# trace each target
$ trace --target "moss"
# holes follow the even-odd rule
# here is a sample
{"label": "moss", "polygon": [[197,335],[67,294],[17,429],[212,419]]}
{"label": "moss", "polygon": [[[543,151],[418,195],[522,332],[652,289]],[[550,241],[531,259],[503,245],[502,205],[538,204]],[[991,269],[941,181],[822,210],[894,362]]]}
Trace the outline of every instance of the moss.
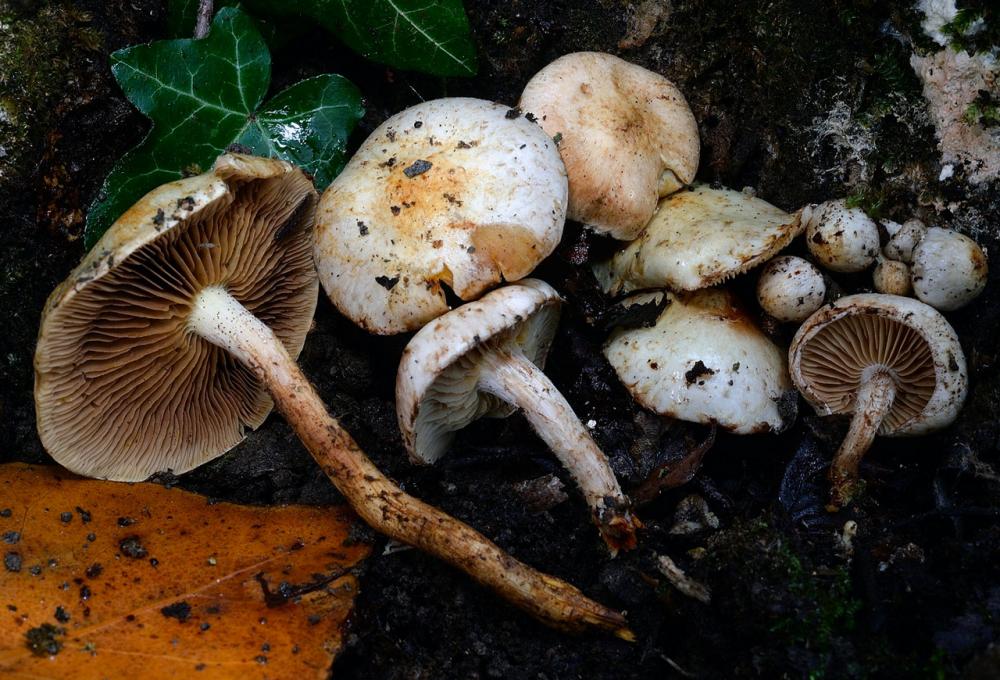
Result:
{"label": "moss", "polygon": [[75,89],[68,86],[74,79],[84,78],[89,67],[85,60],[103,47],[101,33],[91,26],[91,15],[66,1],[48,3],[32,11],[10,6],[0,18],[0,139],[5,140],[0,151],[0,178],[17,173],[30,165],[27,159],[34,157],[42,139],[41,135],[65,106],[62,98],[65,92]]}
{"label": "moss", "polygon": [[704,567],[709,571],[705,577],[711,584],[714,575],[731,570],[734,563],[742,565],[742,580],[714,590],[716,606],[723,607],[741,629],[735,632],[748,641],[753,665],[764,675],[793,667],[804,677],[856,676],[857,670],[848,642],[862,603],[854,596],[850,575],[843,565],[828,566],[817,564],[794,546],[786,536],[762,518],[732,526],[714,537],[709,545]]}

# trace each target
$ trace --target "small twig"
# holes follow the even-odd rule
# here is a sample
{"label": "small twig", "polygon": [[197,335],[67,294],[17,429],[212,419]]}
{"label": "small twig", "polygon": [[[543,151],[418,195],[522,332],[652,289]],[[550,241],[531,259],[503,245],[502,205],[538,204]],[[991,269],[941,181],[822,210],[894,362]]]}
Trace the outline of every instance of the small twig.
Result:
{"label": "small twig", "polygon": [[211,22],[214,12],[214,0],[200,0],[197,14],[197,18],[194,33],[194,38],[197,39],[203,38],[208,35]]}

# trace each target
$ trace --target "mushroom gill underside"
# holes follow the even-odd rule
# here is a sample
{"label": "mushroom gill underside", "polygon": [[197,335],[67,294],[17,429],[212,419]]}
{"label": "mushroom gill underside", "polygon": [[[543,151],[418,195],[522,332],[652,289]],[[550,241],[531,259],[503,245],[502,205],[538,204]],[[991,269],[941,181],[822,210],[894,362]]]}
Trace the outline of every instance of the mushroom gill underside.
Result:
{"label": "mushroom gill underside", "polygon": [[868,313],[843,317],[824,326],[803,346],[800,370],[808,385],[807,397],[830,414],[853,413],[858,391],[870,371],[877,367],[886,370],[898,387],[892,407],[879,428],[881,433],[891,433],[899,430],[922,413],[935,389],[934,363],[928,343],[916,329],[884,316]]}
{"label": "mushroom gill underside", "polygon": [[296,173],[235,186],[231,195],[218,200],[129,257],[98,281],[94,280],[53,311],[62,317],[60,332],[47,334],[40,373],[46,376],[39,402],[39,428],[48,449],[66,466],[84,474],[127,481],[143,480],[158,471],[186,472],[240,443],[246,426],[257,428],[271,409],[272,401],[252,373],[225,351],[188,331],[187,319],[198,291],[209,286],[221,286],[274,331],[290,352],[297,354],[302,346],[315,303],[317,281],[312,272],[311,241],[300,232],[311,228],[313,197],[307,180]]}

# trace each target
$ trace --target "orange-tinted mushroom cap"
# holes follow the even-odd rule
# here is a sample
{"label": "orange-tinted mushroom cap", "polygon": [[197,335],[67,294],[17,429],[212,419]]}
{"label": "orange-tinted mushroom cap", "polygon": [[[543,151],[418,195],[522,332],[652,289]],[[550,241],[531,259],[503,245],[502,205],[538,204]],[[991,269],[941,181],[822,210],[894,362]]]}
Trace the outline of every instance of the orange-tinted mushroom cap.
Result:
{"label": "orange-tinted mushroom cap", "polygon": [[243,439],[246,427],[256,428],[268,415],[273,402],[252,373],[224,350],[188,331],[188,316],[198,292],[212,285],[224,288],[270,328],[294,356],[300,351],[315,308],[318,284],[312,261],[311,231],[317,194],[304,174],[286,162],[233,154],[220,157],[211,172],[159,186],[134,205],[108,231],[74,271],[51,295],[44,311],[35,359],[35,397],[39,435],[46,449],[61,465],[86,476],[125,481],[143,480],[160,471],[185,472],[225,452]]}

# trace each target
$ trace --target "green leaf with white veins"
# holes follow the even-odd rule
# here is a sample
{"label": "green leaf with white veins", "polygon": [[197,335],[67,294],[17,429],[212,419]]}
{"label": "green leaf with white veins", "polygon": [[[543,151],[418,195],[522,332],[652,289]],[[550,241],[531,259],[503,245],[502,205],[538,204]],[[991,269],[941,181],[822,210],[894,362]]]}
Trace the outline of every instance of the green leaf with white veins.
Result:
{"label": "green leaf with white veins", "polygon": [[363,113],[360,94],[353,84],[338,75],[321,75],[295,84],[261,106],[270,81],[270,54],[253,21],[238,8],[224,8],[217,13],[208,36],[200,40],[186,39],[162,41],[123,49],[112,54],[112,70],[127,97],[154,122],[148,136],[114,165],[88,215],[85,239],[89,248],[125,210],[155,186],[210,168],[216,157],[234,143],[244,145],[255,154],[280,158],[294,163],[313,175],[319,190],[325,188],[345,165],[347,137]]}
{"label": "green leaf with white veins", "polygon": [[[363,56],[399,69],[416,70],[443,76],[468,76],[476,73],[477,67],[475,50],[462,0],[242,0],[241,4],[256,16],[274,18],[306,17],[318,23]],[[194,27],[199,0],[169,0],[169,28],[174,35],[189,35]],[[236,4],[236,0],[218,0],[215,6]]]}

